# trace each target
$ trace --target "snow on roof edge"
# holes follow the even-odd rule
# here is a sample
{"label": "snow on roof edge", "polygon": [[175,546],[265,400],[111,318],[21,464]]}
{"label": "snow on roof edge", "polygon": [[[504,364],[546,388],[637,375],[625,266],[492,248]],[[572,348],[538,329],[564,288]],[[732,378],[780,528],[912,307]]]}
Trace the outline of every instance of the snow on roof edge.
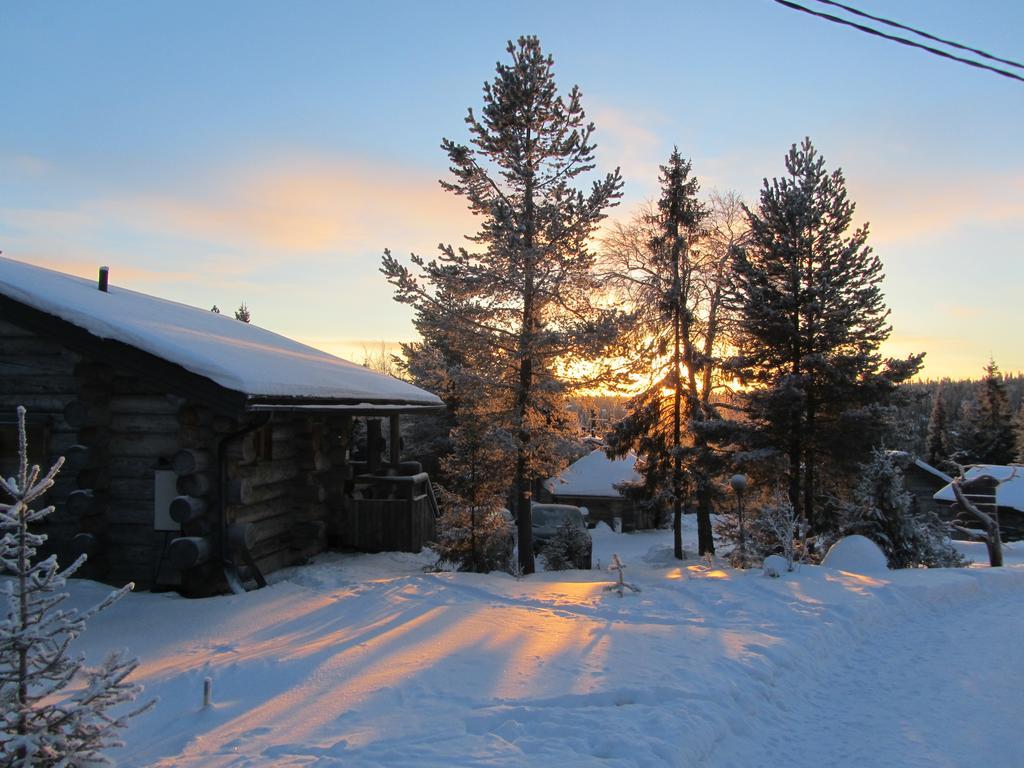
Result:
{"label": "snow on roof edge", "polygon": [[110,284],[108,292],[99,291],[93,281],[0,256],[0,292],[11,300],[79,328],[96,337],[117,341],[175,364],[232,391],[259,398],[339,399],[400,402],[416,405],[444,406],[439,397],[411,384],[371,370],[269,330],[195,307]]}

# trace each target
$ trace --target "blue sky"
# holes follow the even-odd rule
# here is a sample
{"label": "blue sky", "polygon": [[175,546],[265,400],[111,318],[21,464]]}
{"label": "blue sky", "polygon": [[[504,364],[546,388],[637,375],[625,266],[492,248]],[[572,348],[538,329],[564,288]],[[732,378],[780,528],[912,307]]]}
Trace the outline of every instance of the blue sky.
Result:
{"label": "blue sky", "polygon": [[[430,253],[439,241],[457,241],[474,226],[471,217],[436,185],[448,168],[439,140],[467,138],[462,120],[512,36],[537,33],[554,58],[561,87],[579,84],[596,127],[600,168],[622,167],[627,194],[614,216],[624,216],[656,192],[657,167],[677,144],[706,188],[735,189],[753,203],[763,178],[779,174],[788,145],[809,134],[831,167],[843,167],[861,221],[871,221],[871,242],[884,260],[894,333],[888,352],[928,351],[925,375],[977,375],[991,354],[1004,370],[1024,370],[1019,303],[1024,292],[1024,85],[808,17],[766,0],[675,2],[359,3],[153,2],[9,3],[0,8],[0,248],[10,257],[86,275],[109,263],[114,283],[200,306],[249,304],[258,324],[359,360],[363,348],[412,337],[408,311],[395,304],[378,268],[381,251]],[[986,3],[858,0],[857,6],[1021,61],[1024,4],[992,0]]]}

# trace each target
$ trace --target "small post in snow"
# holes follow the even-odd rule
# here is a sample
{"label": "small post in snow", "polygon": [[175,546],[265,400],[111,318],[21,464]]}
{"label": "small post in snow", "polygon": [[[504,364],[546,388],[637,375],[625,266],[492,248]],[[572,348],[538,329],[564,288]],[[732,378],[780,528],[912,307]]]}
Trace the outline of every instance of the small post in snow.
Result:
{"label": "small post in snow", "polygon": [[616,591],[621,599],[624,595],[624,590],[628,589],[634,592],[640,593],[640,588],[632,584],[624,582],[624,570],[626,566],[621,560],[617,554],[613,554],[612,559],[612,563],[608,570],[617,572],[617,584],[604,586],[605,591]]}
{"label": "small post in snow", "polygon": [[212,677],[205,677],[203,684],[203,708],[205,709],[210,707],[212,703]]}

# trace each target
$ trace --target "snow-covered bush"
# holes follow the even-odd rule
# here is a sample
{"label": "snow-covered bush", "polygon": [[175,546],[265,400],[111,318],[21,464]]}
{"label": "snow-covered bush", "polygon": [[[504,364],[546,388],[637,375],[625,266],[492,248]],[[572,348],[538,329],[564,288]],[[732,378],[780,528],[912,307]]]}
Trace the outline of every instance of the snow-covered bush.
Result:
{"label": "snow-covered bush", "polygon": [[52,506],[34,511],[31,507],[52,485],[64,459],[59,460],[43,477],[38,466],[28,466],[24,408],[18,407],[19,469],[16,477],[0,480],[0,489],[11,502],[0,504],[0,566],[14,578],[3,578],[1,588],[8,606],[0,624],[0,766],[84,766],[108,763],[101,751],[121,745],[116,732],[133,716],[147,709],[152,703],[127,712],[121,706],[135,699],[142,687],[125,681],[139,662],[114,652],[95,669],[86,669],[83,658],[69,656],[69,645],[85,628],[87,619],[114,603],[133,587],[128,584],[85,613],[60,608],[68,595],[62,591],[68,578],[84,563],[84,555],[61,572],[55,555],[33,564],[31,559],[47,538],[28,529],[53,512]]}
{"label": "snow-covered bush", "polygon": [[468,503],[453,494],[441,493],[441,503],[444,511],[437,522],[437,539],[432,546],[437,555],[439,568],[447,563],[462,571],[484,573],[497,570],[511,571],[514,540],[512,526],[498,505],[476,506]]}
{"label": "snow-covered bush", "polygon": [[586,561],[591,551],[592,543],[586,531],[574,525],[571,520],[565,520],[556,530],[542,551],[546,564],[546,570],[565,570],[579,567],[579,564]]}
{"label": "snow-covered bush", "polygon": [[734,546],[728,556],[729,563],[734,567],[744,567],[761,562],[767,557],[774,554],[781,555],[787,561],[787,570],[790,571],[801,545],[799,538],[799,521],[785,494],[775,493],[762,503],[754,505],[746,511],[744,523],[746,563],[739,547],[740,541],[738,517],[734,510],[720,515],[715,530],[720,539],[729,542]]}
{"label": "snow-covered bush", "polygon": [[860,534],[874,541],[885,552],[890,568],[927,567],[951,567],[963,565],[965,559],[951,546],[945,526],[934,513],[915,511],[910,494],[904,488],[902,473],[890,454],[882,449],[876,449],[867,463],[861,465],[859,481],[853,490],[851,499],[842,506],[839,536]]}

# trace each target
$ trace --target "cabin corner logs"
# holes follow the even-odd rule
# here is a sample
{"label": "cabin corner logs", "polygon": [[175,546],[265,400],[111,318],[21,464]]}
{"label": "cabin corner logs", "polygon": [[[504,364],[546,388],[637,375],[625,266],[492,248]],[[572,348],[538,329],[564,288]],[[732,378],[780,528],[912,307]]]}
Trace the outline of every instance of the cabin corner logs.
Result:
{"label": "cabin corner logs", "polygon": [[66,463],[45,501],[57,509],[45,522],[49,548],[65,565],[80,553],[89,555],[81,575],[117,584],[133,581],[138,588],[172,588],[194,596],[226,591],[225,561],[236,564],[243,582],[310,558],[330,545],[364,550],[417,549],[432,537],[435,506],[429,502],[429,479],[411,462],[398,461],[398,414],[391,415],[387,459],[379,420],[367,414],[362,461],[351,461],[354,416],[330,412],[231,413],[172,392],[157,382],[71,350],[55,340],[0,319],[0,420],[4,425],[3,458],[9,462],[15,410],[20,403],[28,410],[31,461],[47,466],[63,454]]}

